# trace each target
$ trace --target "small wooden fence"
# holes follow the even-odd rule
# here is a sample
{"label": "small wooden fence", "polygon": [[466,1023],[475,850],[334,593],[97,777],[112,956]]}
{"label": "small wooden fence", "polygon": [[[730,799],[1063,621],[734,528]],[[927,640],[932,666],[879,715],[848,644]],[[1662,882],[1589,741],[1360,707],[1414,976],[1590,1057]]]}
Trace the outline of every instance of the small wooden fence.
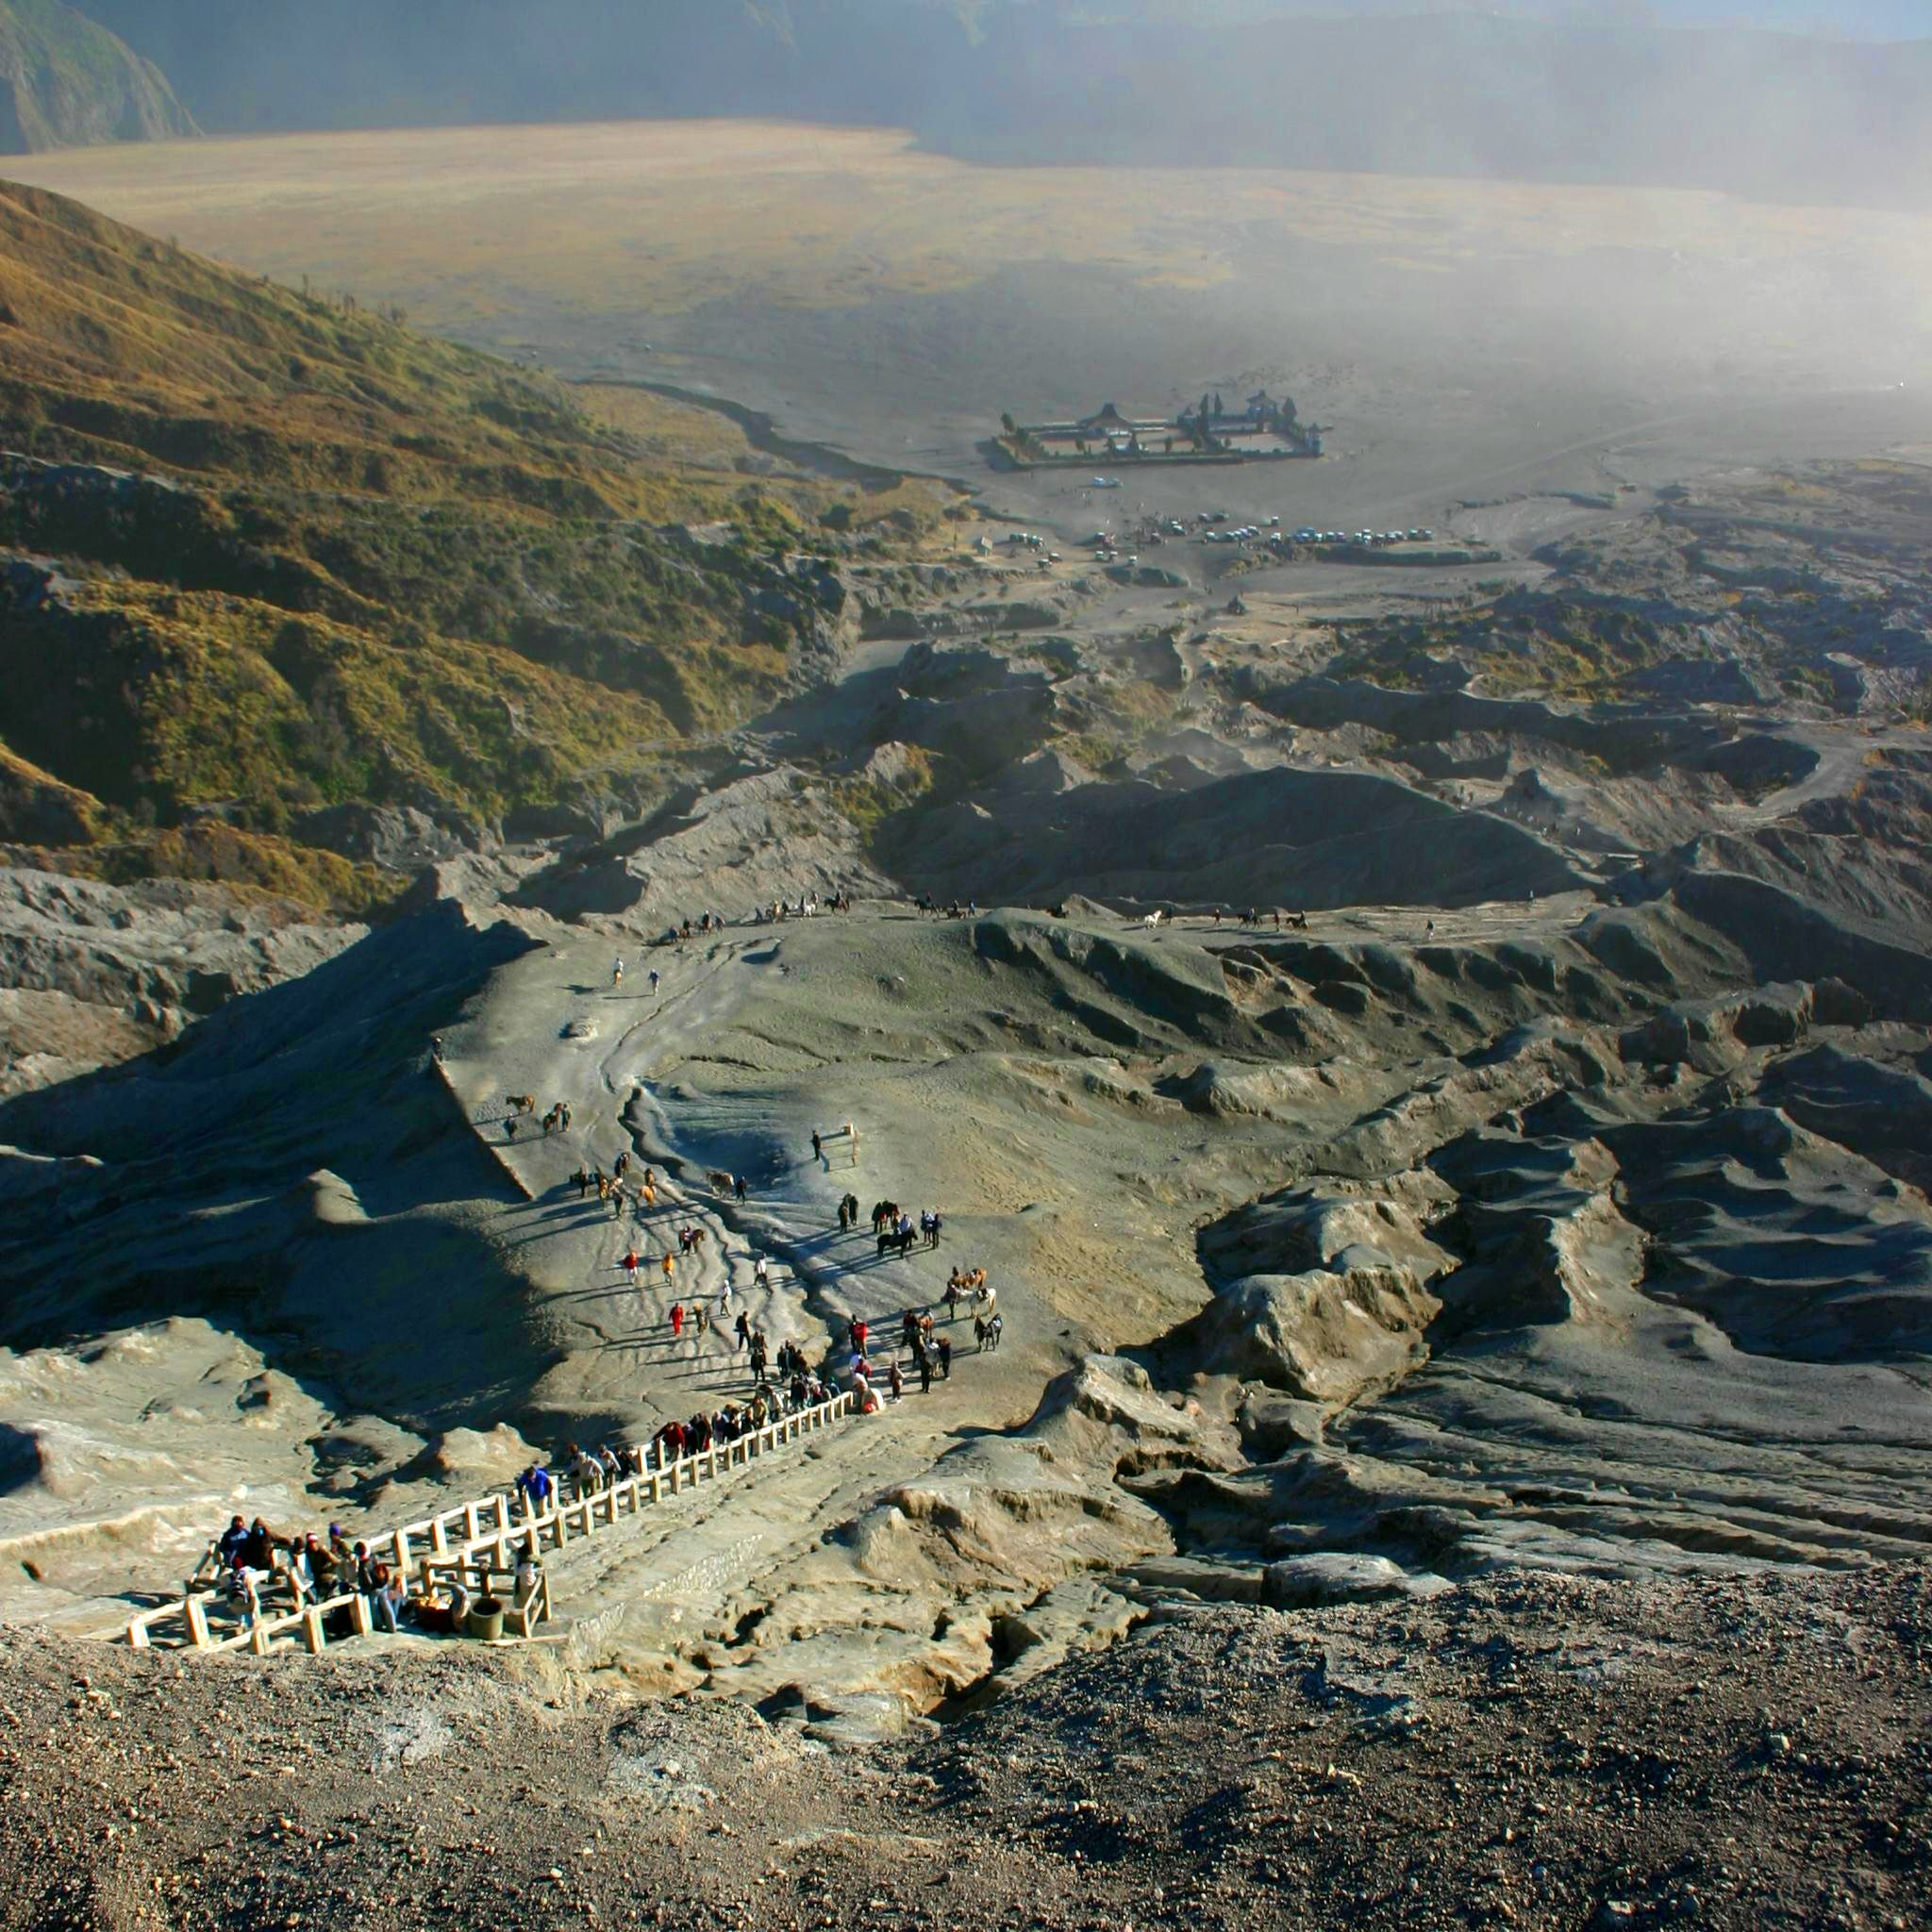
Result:
{"label": "small wooden fence", "polygon": [[[845,1391],[820,1405],[790,1414],[743,1436],[598,1488],[579,1490],[568,1502],[558,1494],[538,1513],[507,1491],[458,1506],[368,1541],[372,1558],[386,1559],[405,1578],[414,1575],[419,1592],[464,1567],[513,1571],[519,1550],[534,1557],[615,1526],[621,1516],[636,1516],[647,1506],[744,1467],[804,1436],[823,1430],[852,1411],[855,1397]],[[272,1615],[257,1608],[237,1634],[217,1637],[208,1612],[222,1602],[221,1594],[197,1575],[179,1600],[139,1613],[127,1624],[126,1641],[135,1649],[153,1648],[158,1633],[175,1647],[267,1655],[280,1637],[300,1641],[312,1653],[326,1647],[326,1620],[346,1608],[355,1634],[369,1635],[375,1624],[368,1600],[358,1592],[343,1593]],[[551,1609],[546,1579],[536,1601],[508,1609],[505,1624],[525,1637]]]}

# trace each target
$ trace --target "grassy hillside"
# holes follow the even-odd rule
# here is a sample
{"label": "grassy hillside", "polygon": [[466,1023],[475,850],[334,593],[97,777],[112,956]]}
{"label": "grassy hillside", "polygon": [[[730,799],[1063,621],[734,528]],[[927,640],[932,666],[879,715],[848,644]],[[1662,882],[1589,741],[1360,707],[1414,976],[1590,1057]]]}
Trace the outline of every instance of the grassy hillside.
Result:
{"label": "grassy hillside", "polygon": [[[346,305],[250,280],[40,192],[0,184],[0,825],[60,824],[65,856],[70,866],[201,871],[360,904],[381,888],[305,846],[308,815],[339,804],[409,808],[470,825],[554,803],[593,775],[724,726],[813,672],[819,579],[785,560],[814,501],[807,485],[757,488],[588,416],[562,388]],[[729,519],[701,541],[671,518]]]}
{"label": "grassy hillside", "polygon": [[125,140],[156,140],[195,133],[194,124],[161,73],[110,32],[59,0],[0,0],[0,153],[18,153]]}

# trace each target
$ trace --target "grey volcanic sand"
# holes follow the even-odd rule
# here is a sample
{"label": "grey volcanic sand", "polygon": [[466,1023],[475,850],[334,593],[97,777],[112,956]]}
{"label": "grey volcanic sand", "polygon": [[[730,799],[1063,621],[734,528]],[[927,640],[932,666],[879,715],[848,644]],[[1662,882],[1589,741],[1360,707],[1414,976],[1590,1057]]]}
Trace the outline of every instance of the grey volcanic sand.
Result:
{"label": "grey volcanic sand", "polygon": [[[1370,299],[1431,278],[1360,265],[1387,238],[1324,250],[1300,308],[1280,298],[1308,261],[1221,235],[1232,276],[1191,289],[1008,265],[943,291],[680,309],[679,358],[715,352],[767,403],[818,394],[809,428],[863,451],[952,463],[1005,400],[1024,413],[1252,374],[1341,424],[1334,460],[1106,491],[1001,482],[991,500],[1075,533],[1128,506],[1439,522],[1502,550],[1498,584],[1561,576],[1551,537],[1665,613],[1673,653],[1727,641],[1742,659],[1667,655],[1681,686],[1591,708],[1488,696],[1448,653],[1404,666],[1422,690],[1324,675],[1341,620],[1442,605],[1486,575],[1281,566],[1223,581],[1234,559],[1190,544],[1158,553],[1186,581],[1118,584],[1086,563],[849,567],[846,674],[713,746],[722,778],[637,824],[616,805],[562,814],[555,842],[440,867],[401,917],[281,985],[237,1000],[147,1058],[1,1103],[0,1616],[107,1631],[177,1582],[229,1511],[378,1528],[503,1484],[530,1454],[656,1424],[746,1391],[727,1328],[672,1339],[671,1301],[723,1296],[817,1356],[862,1314],[886,1344],[957,1263],[988,1269],[1008,1343],[872,1419],[563,1554],[552,1578],[571,1659],[657,1689],[708,1687],[784,1703],[804,1681],[848,1737],[1037,1674],[1073,1647],[1109,1643],[1155,1601],[1417,1594],[1507,1565],[1618,1575],[1863,1562],[1924,1549],[1928,1524],[1932,907],[1917,733],[1890,721],[1920,647],[1913,494],[1882,534],[1788,556],[1749,490],[1707,491],[1690,541],[1667,482],[1700,463],[1920,435],[1908,396],[1820,394],[1763,308],[1733,311],[1768,400],[1711,398],[1726,330],[1662,344],[1627,326],[1668,270],[1659,258],[1539,269],[1485,334],[1478,272],[1453,273],[1435,308]],[[1897,634],[1860,639],[1856,713],[1752,692],[1788,634],[1740,630],[1721,585],[1776,589],[1799,566],[1852,615],[1870,599]],[[833,1223],[844,1190],[946,1214],[941,1252],[886,1262]],[[1628,281],[1597,376],[1574,374],[1604,336],[1550,349],[1551,287]],[[620,1225],[568,1180],[626,1149],[666,1178],[656,1210]],[[261,974],[333,938],[247,933],[170,978]],[[847,886],[858,910],[771,928],[744,923],[752,905]],[[138,946],[67,941],[110,991],[156,970]],[[541,340],[591,366],[604,328],[557,297]],[[508,1094],[575,1106],[570,1137],[505,1132]],[[727,917],[718,938],[643,953],[676,913]],[[1206,917],[1214,906],[1305,908],[1307,931]],[[647,1269],[684,1224],[708,1237],[670,1285]],[[958,920],[915,917],[892,885],[980,903]],[[1919,331],[1901,308],[1857,379]],[[748,1176],[742,1206],[708,1187],[714,1168]],[[1699,575],[1715,519],[1725,575]]]}
{"label": "grey volcanic sand", "polygon": [[[1414,1589],[1505,1562],[1617,1574],[1772,1560],[1844,1561],[1924,1541],[1928,1212],[1915,1188],[1749,1100],[1754,1086],[1842,1054],[1836,1130],[1861,1141],[1877,1071],[1927,1049],[1909,1021],[1856,1027],[1821,994],[1689,1008],[1711,1071],[1645,1059],[1659,996],[1617,959],[1689,999],[1752,976],[1738,938],[1664,903],[1609,916],[1576,895],[1459,911],[1315,914],[1306,937],[1011,911],[934,922],[886,904],[650,952],[665,981],[651,1000],[637,941],[571,932],[531,914],[479,929],[447,907],[385,929],[304,979],[224,1010],[172,1058],[13,1103],[7,1135],[67,1157],[28,1241],[9,1245],[16,1337],[119,1332],[121,1339],[23,1359],[8,1394],[8,1541],[40,1574],[8,1586],[8,1613],[105,1628],[117,1591],[162,1586],[230,1507],[379,1524],[507,1478],[531,1443],[640,1430],[746,1388],[725,1336],[670,1340],[670,1300],[733,1288],[769,1336],[820,1350],[855,1312],[890,1339],[903,1307],[935,1303],[950,1262],[987,1267],[1008,1325],[1003,1353],[957,1356],[952,1380],[729,1487],[684,1499],[557,1559],[553,1581],[576,1658],[655,1685],[779,1693],[800,1680],[862,1724],[1008,1675],[1126,1628],[1147,1589],[1294,1602],[1304,1591]],[[831,1224],[843,1190],[946,1212],[941,1253],[886,1263]],[[567,1177],[628,1147],[668,1179],[656,1214],[620,1226]],[[633,1290],[616,1264],[630,1241],[654,1258],[686,1224],[708,1228],[704,1260]],[[575,1105],[567,1140],[505,1136],[506,1094]],[[742,1207],[710,1192],[713,1166],[749,1176]],[[1777,1045],[1744,1045],[1774,1008],[1790,1023]],[[447,1083],[420,1051],[432,1029],[448,1041]],[[770,1294],[753,1287],[755,1253],[774,1257]],[[1292,1559],[1345,1551],[1335,1575]]]}
{"label": "grey volcanic sand", "polygon": [[[1091,512],[1075,477],[995,477],[980,453],[1004,409],[1034,421],[1099,408],[1169,408],[1209,389],[1243,395],[1263,382],[1332,429],[1324,462],[1135,475],[1128,492],[1173,510],[1210,506],[1338,527],[1441,522],[1457,502],[1674,481],[1701,467],[1851,453],[1932,438],[1915,374],[1925,360],[1926,220],[1917,216],[1743,203],[1723,195],[1228,169],[981,168],[921,153],[893,130],[704,121],[302,136],[15,158],[8,171],[251,270],[407,304],[416,321],[574,375],[663,383],[769,411],[780,429],[880,462],[970,478],[997,505],[1067,533]],[[1536,525],[1559,529],[1566,506],[1550,504]]]}

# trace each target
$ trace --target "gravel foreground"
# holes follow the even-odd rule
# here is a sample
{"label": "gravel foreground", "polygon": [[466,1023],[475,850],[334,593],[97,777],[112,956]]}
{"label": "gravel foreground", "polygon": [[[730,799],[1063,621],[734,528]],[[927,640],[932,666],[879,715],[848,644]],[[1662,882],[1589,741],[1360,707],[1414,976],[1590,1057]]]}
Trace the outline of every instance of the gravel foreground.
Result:
{"label": "gravel foreground", "polygon": [[1164,1602],[1127,1641],[1022,1685],[985,1708],[869,1749],[833,1749],[806,1731],[807,1709],[769,1718],[727,1702],[642,1703],[620,1681],[575,1678],[550,1649],[346,1648],[318,1658],[193,1660],[8,1633],[0,1638],[0,1923],[9,1927],[375,1926],[1139,1927],[1393,1925],[1918,1927],[1932,1923],[1932,1735],[1926,1690],[1928,1569],[1914,1564],[1850,1574],[1658,1583],[1514,1576],[1433,1598],[1299,1612]]}

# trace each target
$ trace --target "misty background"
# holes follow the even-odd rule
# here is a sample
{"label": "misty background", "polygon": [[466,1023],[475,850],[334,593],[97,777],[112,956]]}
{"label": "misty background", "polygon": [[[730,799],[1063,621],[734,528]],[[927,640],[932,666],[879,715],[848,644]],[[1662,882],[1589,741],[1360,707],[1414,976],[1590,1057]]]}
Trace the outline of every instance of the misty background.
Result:
{"label": "misty background", "polygon": [[1876,0],[1823,9],[1812,0],[1757,0],[1746,8],[1685,0],[1484,11],[1376,5],[1327,9],[1286,0],[83,0],[83,9],[158,64],[208,132],[749,114],[909,128],[930,148],[982,161],[1279,167],[1706,188],[1781,201],[1923,207],[1932,195],[1932,38],[1922,0]]}

